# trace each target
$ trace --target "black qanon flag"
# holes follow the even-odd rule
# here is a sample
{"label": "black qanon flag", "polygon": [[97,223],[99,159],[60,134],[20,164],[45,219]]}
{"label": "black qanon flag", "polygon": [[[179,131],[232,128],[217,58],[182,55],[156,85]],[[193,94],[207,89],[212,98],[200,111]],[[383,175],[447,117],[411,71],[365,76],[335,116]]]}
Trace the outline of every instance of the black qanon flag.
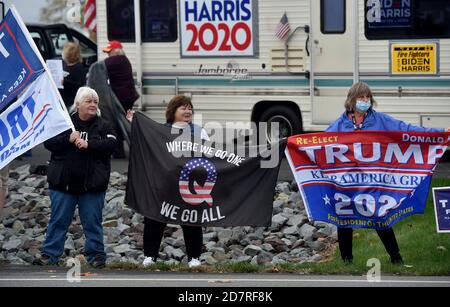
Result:
{"label": "black qanon flag", "polygon": [[[286,143],[282,141],[271,146],[234,146],[233,151],[195,136],[200,133],[185,133],[191,129],[178,130],[155,122],[141,113],[135,113],[131,131],[131,144],[126,197],[126,204],[141,214],[151,219],[171,224],[213,226],[269,226],[271,222],[275,186],[281,159]],[[275,167],[262,168],[260,163],[269,162]]]}

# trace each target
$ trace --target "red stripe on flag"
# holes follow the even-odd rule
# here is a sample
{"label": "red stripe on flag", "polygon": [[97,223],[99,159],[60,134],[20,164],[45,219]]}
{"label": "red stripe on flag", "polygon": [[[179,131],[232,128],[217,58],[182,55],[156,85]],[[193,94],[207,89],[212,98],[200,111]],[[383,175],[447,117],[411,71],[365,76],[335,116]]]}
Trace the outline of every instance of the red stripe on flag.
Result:
{"label": "red stripe on flag", "polygon": [[83,11],[84,21],[84,26],[90,30],[94,32],[96,32],[96,5],[95,0],[87,0]]}
{"label": "red stripe on flag", "polygon": [[211,199],[211,195],[207,194],[196,194],[194,195],[190,194],[186,194],[182,193],[181,196],[184,198],[190,199],[194,198],[207,199]]}

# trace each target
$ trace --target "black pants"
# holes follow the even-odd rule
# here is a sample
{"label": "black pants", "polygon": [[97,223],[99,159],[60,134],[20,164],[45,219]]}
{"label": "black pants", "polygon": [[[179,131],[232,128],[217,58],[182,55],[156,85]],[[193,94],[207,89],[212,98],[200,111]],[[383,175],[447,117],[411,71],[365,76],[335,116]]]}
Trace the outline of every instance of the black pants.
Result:
{"label": "black pants", "polygon": [[[165,228],[167,224],[157,221],[146,218],[144,218],[144,255],[147,257],[159,258],[158,257],[159,250]],[[202,227],[198,226],[181,226],[183,230],[183,234],[186,247],[186,251],[189,259],[194,258],[199,258],[202,250],[203,240]]]}
{"label": "black pants", "polygon": [[[352,238],[353,228],[338,228],[338,235],[339,247],[342,259],[345,261],[350,261],[353,259],[352,250]],[[376,230],[387,252],[391,258],[397,258],[399,254],[399,249],[397,241],[392,227],[384,230]]]}

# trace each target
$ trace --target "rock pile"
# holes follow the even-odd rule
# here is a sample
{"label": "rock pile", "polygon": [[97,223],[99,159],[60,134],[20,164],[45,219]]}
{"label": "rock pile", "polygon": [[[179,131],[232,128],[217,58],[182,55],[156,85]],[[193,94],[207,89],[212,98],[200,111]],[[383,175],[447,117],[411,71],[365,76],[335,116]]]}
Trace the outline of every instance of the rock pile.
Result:
{"label": "rock pile", "polygon": [[[276,187],[276,197],[273,203],[272,227],[236,227],[230,228],[208,227],[204,228],[204,250],[200,259],[203,264],[246,262],[254,264],[274,265],[288,262],[292,263],[315,262],[323,260],[324,256],[337,239],[337,228],[329,224],[320,222],[310,223],[295,185],[288,182],[279,182]],[[30,170],[29,164],[10,171],[9,187],[10,193],[5,209],[3,222],[0,226],[0,262],[23,265],[30,264],[39,256],[41,247],[44,241],[51,210],[46,177]],[[103,211],[104,240],[108,263],[124,262],[139,264],[143,262],[143,217],[124,205],[126,175],[113,172],[111,175],[110,186],[106,195],[106,204]],[[166,229],[160,252],[160,259],[169,264],[186,263],[187,259],[181,228],[175,225],[169,225]],[[85,240],[77,211],[74,220],[69,229],[65,247],[65,258],[82,255]]]}

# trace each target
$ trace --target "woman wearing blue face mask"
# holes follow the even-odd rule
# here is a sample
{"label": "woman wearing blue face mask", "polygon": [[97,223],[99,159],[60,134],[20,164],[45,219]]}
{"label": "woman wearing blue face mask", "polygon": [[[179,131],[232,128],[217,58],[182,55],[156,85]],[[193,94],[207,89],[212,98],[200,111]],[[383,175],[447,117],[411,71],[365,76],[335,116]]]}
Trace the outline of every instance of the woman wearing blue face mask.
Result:
{"label": "woman wearing blue face mask", "polygon": [[[376,102],[368,85],[362,82],[358,82],[353,85],[349,91],[345,103],[345,112],[333,123],[328,127],[327,132],[346,132],[358,130],[410,131],[425,132],[443,132],[445,129],[437,129],[420,127],[405,123],[381,112],[376,112],[373,108]],[[392,263],[401,263],[403,262],[394,232],[392,228],[382,230],[376,230],[389,255]],[[338,228],[338,239],[341,256],[344,262],[352,262],[353,258],[352,251],[352,228]],[[445,130],[450,132],[450,127]]]}

